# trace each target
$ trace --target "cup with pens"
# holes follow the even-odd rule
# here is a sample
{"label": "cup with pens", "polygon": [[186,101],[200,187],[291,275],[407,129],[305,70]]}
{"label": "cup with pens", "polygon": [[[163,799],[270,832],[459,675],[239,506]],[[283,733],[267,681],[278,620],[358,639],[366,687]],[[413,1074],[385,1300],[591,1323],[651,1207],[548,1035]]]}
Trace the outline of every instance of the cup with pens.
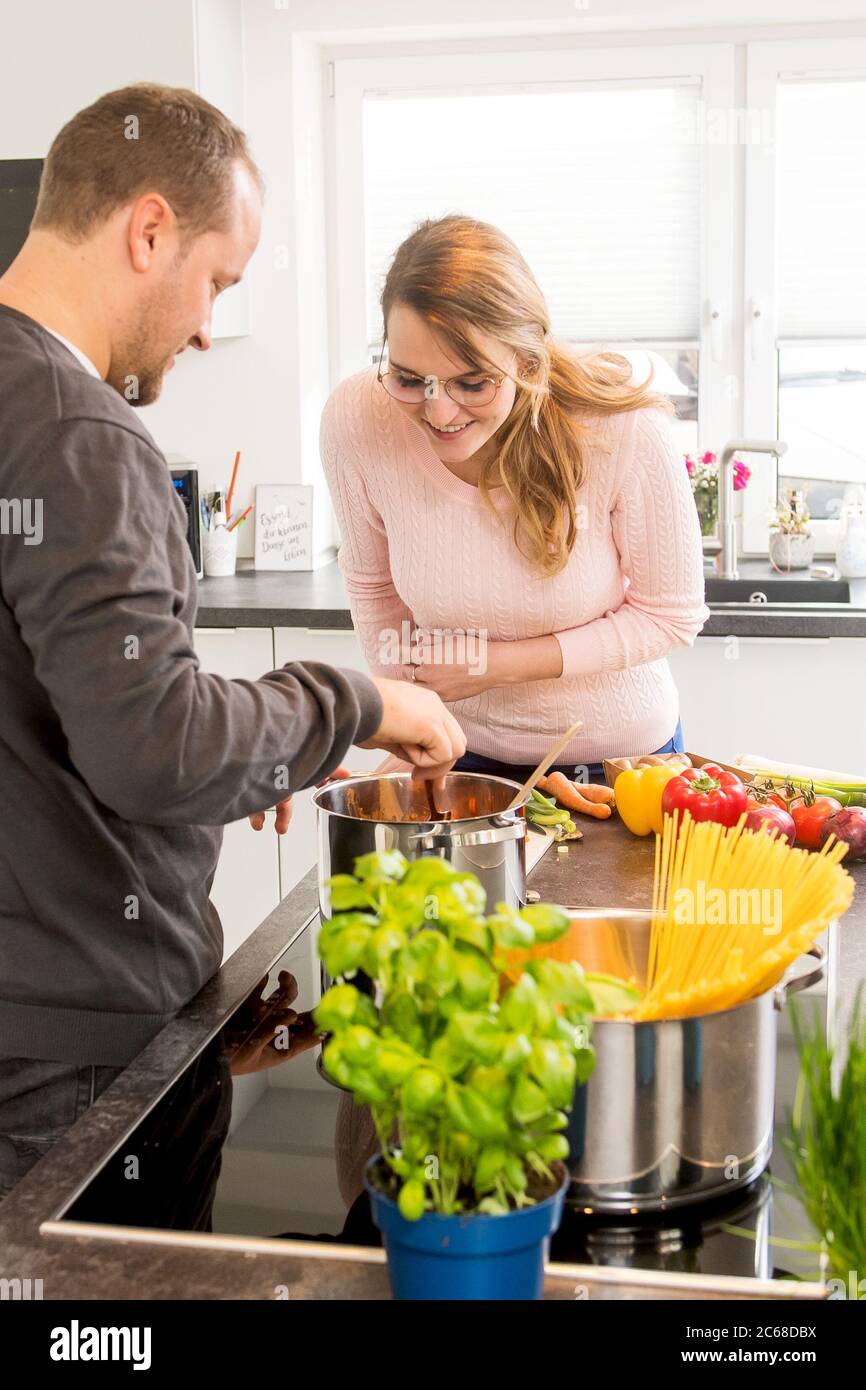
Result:
{"label": "cup with pens", "polygon": [[236,571],[238,530],[253,509],[251,504],[242,513],[235,515],[232,510],[241,452],[237,451],[227,497],[220,491],[207,494],[201,501],[203,567],[205,576],[210,577],[233,576]]}

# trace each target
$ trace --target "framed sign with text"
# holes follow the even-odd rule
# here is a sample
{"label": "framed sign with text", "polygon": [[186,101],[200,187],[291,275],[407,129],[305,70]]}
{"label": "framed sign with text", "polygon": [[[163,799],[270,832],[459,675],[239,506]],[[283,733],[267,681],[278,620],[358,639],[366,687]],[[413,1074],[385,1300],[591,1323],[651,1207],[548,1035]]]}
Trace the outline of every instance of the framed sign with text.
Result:
{"label": "framed sign with text", "polygon": [[255,531],[255,569],[284,571],[313,569],[313,486],[300,484],[259,484],[256,488]]}

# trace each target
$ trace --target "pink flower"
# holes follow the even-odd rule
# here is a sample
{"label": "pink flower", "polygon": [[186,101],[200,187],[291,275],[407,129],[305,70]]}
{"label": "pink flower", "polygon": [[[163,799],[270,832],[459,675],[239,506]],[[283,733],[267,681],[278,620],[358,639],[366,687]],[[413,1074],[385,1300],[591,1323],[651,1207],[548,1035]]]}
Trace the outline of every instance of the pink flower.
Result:
{"label": "pink flower", "polygon": [[733,487],[735,491],[744,490],[746,487],[751,476],[751,471],[740,459],[735,459],[733,465]]}
{"label": "pink flower", "polygon": [[689,476],[693,476],[695,471],[695,466],[694,462],[689,454],[685,454],[684,459],[685,465]]}
{"label": "pink flower", "polygon": [[701,457],[701,463],[705,465],[713,465],[716,461],[716,455],[708,450]]}

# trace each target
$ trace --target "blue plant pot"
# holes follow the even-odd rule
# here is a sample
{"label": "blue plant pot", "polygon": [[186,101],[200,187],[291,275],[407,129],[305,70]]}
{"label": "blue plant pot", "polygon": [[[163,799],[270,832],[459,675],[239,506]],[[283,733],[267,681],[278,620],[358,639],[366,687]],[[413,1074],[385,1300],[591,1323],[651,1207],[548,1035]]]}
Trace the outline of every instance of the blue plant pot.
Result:
{"label": "blue plant pot", "polygon": [[560,1225],[568,1174],[564,1172],[560,1188],[543,1202],[501,1215],[443,1215],[427,1212],[416,1222],[406,1221],[393,1200],[382,1194],[370,1180],[371,1171],[382,1161],[378,1155],[369,1163],[365,1183],[370,1198],[373,1220],[383,1237],[393,1295],[399,1300],[539,1300],[542,1295],[544,1262],[550,1237]]}

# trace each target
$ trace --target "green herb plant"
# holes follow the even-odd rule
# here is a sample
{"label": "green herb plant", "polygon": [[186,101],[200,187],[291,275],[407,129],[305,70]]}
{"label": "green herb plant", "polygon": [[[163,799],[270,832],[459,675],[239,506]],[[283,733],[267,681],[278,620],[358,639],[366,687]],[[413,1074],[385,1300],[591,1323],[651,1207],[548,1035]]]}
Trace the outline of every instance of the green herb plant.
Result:
{"label": "green herb plant", "polygon": [[[484,890],[477,878],[432,855],[409,862],[398,850],[359,856],[352,874],[329,879],[333,917],[322,925],[317,948],[328,972],[336,980],[315,1009],[316,1024],[330,1036],[323,1053],[326,1072],[371,1110],[384,1159],[392,1173],[403,1218],[414,1222],[425,1212],[502,1214],[528,1204],[531,1175],[555,1183],[551,1164],[567,1157],[566,1123],[576,1084],[589,1078],[594,1062],[590,1031],[595,985],[608,1007],[632,1008],[637,995],[620,981],[586,975],[577,963],[532,959],[513,985],[500,973],[501,953],[557,940],[569,927],[569,915],[559,907],[539,903],[518,911],[501,903],[487,916]],[[349,982],[359,971],[370,978],[375,998]]]}
{"label": "green herb plant", "polygon": [[801,1073],[786,1146],[792,1161],[797,1194],[820,1241],[820,1248],[833,1275],[847,1283],[851,1271],[866,1275],[866,1025],[862,996],[858,995],[847,1035],[847,1055],[836,1079],[833,1048],[828,1045],[821,1018],[806,1025],[795,1008],[791,1014],[800,1057]]}

